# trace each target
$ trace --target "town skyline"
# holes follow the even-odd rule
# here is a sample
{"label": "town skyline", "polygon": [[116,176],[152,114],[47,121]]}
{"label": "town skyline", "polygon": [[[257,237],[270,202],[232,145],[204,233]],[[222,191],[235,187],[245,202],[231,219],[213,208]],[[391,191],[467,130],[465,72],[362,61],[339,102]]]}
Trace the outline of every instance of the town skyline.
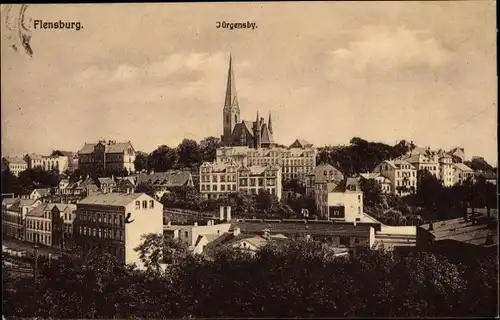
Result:
{"label": "town skyline", "polygon": [[[391,3],[387,8],[361,3],[371,9],[361,9],[358,3],[300,4],[216,4],[200,5],[205,11],[187,4],[100,6],[30,6],[28,11],[34,18],[79,20],[85,27],[77,32],[33,31],[32,45],[34,53],[32,60],[2,43],[2,155],[22,155],[28,153],[48,153],[55,149],[78,151],[84,143],[107,139],[131,142],[138,151],[151,152],[163,143],[175,148],[184,138],[198,141],[209,136],[221,137],[222,131],[222,110],[230,51],[234,62],[236,87],[243,119],[253,119],[258,111],[263,118],[272,113],[276,142],[289,145],[297,138],[308,140],[317,146],[346,144],[355,136],[392,145],[402,139],[435,149],[465,148],[467,158],[479,156],[496,165],[496,74],[491,65],[496,63],[494,32],[486,32],[495,26],[495,16],[490,7],[494,2],[476,3]],[[258,30],[216,30],[215,21],[230,19],[256,21]],[[122,20],[128,20],[120,32],[99,28],[109,16],[106,26],[119,26]],[[444,13],[456,16],[453,23],[439,21]],[[427,11],[431,24],[421,22],[422,11]],[[189,11],[196,18],[186,21],[181,13]],[[467,15],[484,14],[484,19],[465,19]],[[171,19],[172,28],[163,28],[166,18]],[[335,19],[318,19],[331,13]],[[148,50],[131,50],[131,44]],[[121,19],[112,18],[116,9]],[[306,25],[314,27],[315,32],[307,31]],[[278,19],[276,10],[284,13]],[[26,140],[27,127],[31,138]]]}

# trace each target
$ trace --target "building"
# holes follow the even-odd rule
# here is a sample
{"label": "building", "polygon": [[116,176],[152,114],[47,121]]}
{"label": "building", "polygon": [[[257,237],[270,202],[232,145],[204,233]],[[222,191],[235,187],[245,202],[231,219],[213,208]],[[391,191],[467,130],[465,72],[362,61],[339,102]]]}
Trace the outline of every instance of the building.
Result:
{"label": "building", "polygon": [[102,140],[97,143],[85,143],[81,150],[78,153],[78,169],[89,172],[100,172],[105,173],[120,172],[126,170],[129,174],[135,172],[135,166],[134,164],[136,153],[130,141],[126,142],[117,142],[112,140],[108,141]]}
{"label": "building", "polygon": [[32,191],[29,196],[29,199],[35,200],[40,199],[42,199],[50,195],[51,193],[51,189],[49,188],[37,188]]}
{"label": "building", "polygon": [[281,167],[283,180],[288,181],[294,179],[304,183],[306,177],[316,166],[316,149],[312,147],[298,148],[268,148],[254,149],[246,147],[219,147],[216,152],[216,161],[222,163],[228,163],[232,162],[248,166],[256,166],[276,165]]}
{"label": "building", "polygon": [[452,158],[453,163],[462,163],[466,160],[464,148],[458,147],[456,147],[452,149],[448,152],[448,154],[453,157]]}
{"label": "building", "polygon": [[455,183],[454,173],[453,158],[451,155],[447,154],[443,154],[439,156],[439,167],[440,171],[439,175],[439,179],[442,185],[446,187],[450,187],[454,185]]}
{"label": "building", "polygon": [[381,192],[384,194],[388,194],[394,192],[391,188],[392,183],[391,182],[387,177],[385,177],[379,173],[362,173],[358,175],[360,179],[368,180],[372,179],[376,181],[380,186],[381,188]]}
{"label": "building", "polygon": [[226,196],[231,193],[242,192],[250,194],[257,194],[262,190],[266,190],[271,194],[276,196],[280,200],[282,196],[282,184],[281,169],[277,166],[270,165],[264,166],[250,166],[240,165],[233,162],[225,163],[211,163],[205,162],[200,167],[200,193],[207,198],[218,198]]}
{"label": "building", "polygon": [[438,155],[430,150],[430,148],[422,149],[424,148],[415,148],[415,149],[406,154],[399,157],[395,160],[401,160],[406,161],[412,165],[417,171],[427,171],[431,174],[438,179],[440,179],[440,168],[438,159]]}
{"label": "building", "polygon": [[38,243],[47,246],[51,246],[63,248],[68,248],[72,241],[73,228],[72,223],[75,217],[76,205],[70,204],[48,203],[50,204],[42,204],[31,210],[26,214],[25,227],[25,240],[34,243]]}
{"label": "building", "polygon": [[315,194],[322,191],[326,191],[328,183],[338,183],[344,180],[344,175],[337,169],[331,165],[323,163],[319,165],[315,168],[310,173],[306,175],[306,195],[310,197],[315,197]]}
{"label": "building", "polygon": [[271,114],[269,114],[269,120],[266,125],[264,118],[259,117],[258,111],[257,116],[255,121],[251,121],[241,120],[240,115],[240,109],[236,91],[234,72],[232,64],[232,58],[230,55],[224,107],[223,108],[223,133],[221,138],[222,143],[226,146],[247,146],[252,148],[271,147],[275,145],[272,125]]}
{"label": "building", "polygon": [[467,181],[471,181],[473,182],[475,178],[475,174],[474,170],[462,163],[455,163],[453,164],[454,174],[454,180],[455,184],[462,184],[466,182]]}
{"label": "building", "polygon": [[497,183],[497,176],[495,172],[487,171],[479,171],[475,172],[475,179],[483,179],[486,181],[484,182],[490,183],[496,185]]}
{"label": "building", "polygon": [[97,178],[98,186],[101,192],[105,193],[109,193],[114,192],[117,186],[114,176],[110,176],[112,177],[99,177]]}
{"label": "building", "polygon": [[185,225],[175,225],[167,224],[164,228],[164,236],[180,240],[186,244],[193,253],[202,253],[205,245],[214,240],[223,234],[229,231],[231,224],[229,223],[222,223],[216,224],[213,220],[209,220],[207,225],[199,225],[196,222],[192,225],[187,226]]}
{"label": "building", "polygon": [[425,224],[417,228],[417,249],[421,251],[429,251],[444,254],[453,259],[463,260],[464,259],[477,259],[483,256],[496,256],[498,251],[498,211],[493,214],[492,210],[489,212],[480,212],[474,208],[473,214],[471,209],[464,213],[463,217],[442,221],[434,222]]}
{"label": "building", "polygon": [[378,173],[383,176],[387,178],[391,181],[391,190],[396,194],[400,196],[407,195],[411,193],[415,193],[417,189],[417,171],[415,167],[406,160],[385,160],[378,165],[374,170],[374,173]]}
{"label": "building", "polygon": [[8,169],[14,176],[18,177],[20,173],[28,169],[28,165],[27,164],[24,160],[18,157],[3,157],[2,160],[2,171],[3,171]]}
{"label": "building", "polygon": [[301,139],[296,139],[290,146],[290,148],[312,148],[313,146],[313,144],[305,140]]}
{"label": "building", "polygon": [[66,171],[69,167],[69,160],[67,156],[45,156],[34,154],[26,154],[24,159],[28,165],[28,168],[33,169],[38,167],[46,171],[54,170],[61,174]]}
{"label": "building", "polygon": [[77,203],[77,216],[74,222],[74,236],[75,244],[84,248],[92,248],[105,251],[117,257],[122,263],[129,264],[135,263],[140,268],[145,268],[139,257],[139,253],[133,250],[142,243],[142,236],[150,233],[163,234],[163,205],[151,197],[143,193],[133,193],[129,194],[119,193],[108,193],[106,194],[94,194],[87,197]]}
{"label": "building", "polygon": [[321,199],[316,199],[317,203],[318,212],[321,217],[331,220],[356,223],[357,221],[361,221],[364,215],[363,206],[363,194],[356,178],[347,178],[346,180],[338,184],[332,185],[332,191],[329,190],[326,197],[326,202]]}
{"label": "building", "polygon": [[10,199],[4,199],[2,203],[2,222],[3,236],[20,239],[24,239],[25,235],[25,219],[28,212],[43,203],[39,200],[25,199],[15,199],[14,201]]}

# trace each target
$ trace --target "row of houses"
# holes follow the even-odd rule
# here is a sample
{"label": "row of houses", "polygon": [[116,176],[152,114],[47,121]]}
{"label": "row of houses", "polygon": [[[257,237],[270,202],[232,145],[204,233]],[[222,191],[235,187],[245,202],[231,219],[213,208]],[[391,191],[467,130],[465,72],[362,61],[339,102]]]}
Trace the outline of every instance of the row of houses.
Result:
{"label": "row of houses", "polygon": [[139,267],[143,266],[138,253],[134,250],[142,241],[142,235],[150,233],[163,234],[163,205],[153,198],[143,193],[103,193],[99,192],[84,198],[76,204],[54,203],[44,203],[39,200],[11,198],[2,200],[2,220],[3,236],[41,245],[62,249],[71,248],[76,245],[83,248],[101,250],[116,256],[122,262],[127,264],[136,263]]}

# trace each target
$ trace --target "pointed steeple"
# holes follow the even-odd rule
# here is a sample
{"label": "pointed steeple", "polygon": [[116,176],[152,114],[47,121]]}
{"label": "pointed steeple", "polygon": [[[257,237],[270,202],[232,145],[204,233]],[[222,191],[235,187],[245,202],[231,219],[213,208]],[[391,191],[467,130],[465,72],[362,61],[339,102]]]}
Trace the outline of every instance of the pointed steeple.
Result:
{"label": "pointed steeple", "polygon": [[229,108],[234,105],[238,107],[237,97],[236,92],[236,88],[235,84],[234,73],[232,63],[232,56],[230,53],[229,67],[228,71],[227,84],[225,100],[224,108]]}
{"label": "pointed steeple", "polygon": [[259,130],[260,130],[259,126],[260,122],[259,113],[257,110],[256,123],[256,125]]}
{"label": "pointed steeple", "polygon": [[269,114],[268,127],[271,134],[273,134],[272,124],[271,113],[270,111]]}

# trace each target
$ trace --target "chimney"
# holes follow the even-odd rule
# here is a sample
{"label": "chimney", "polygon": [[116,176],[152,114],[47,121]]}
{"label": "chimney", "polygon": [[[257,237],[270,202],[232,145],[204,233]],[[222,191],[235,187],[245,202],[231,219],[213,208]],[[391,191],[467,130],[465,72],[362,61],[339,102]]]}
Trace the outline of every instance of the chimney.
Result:
{"label": "chimney", "polygon": [[233,231],[233,234],[235,237],[239,235],[240,233],[240,228],[236,227]]}
{"label": "chimney", "polygon": [[224,206],[220,206],[219,210],[220,212],[219,220],[222,221],[224,220],[224,211],[225,207]]}
{"label": "chimney", "polygon": [[198,223],[196,222],[194,222],[194,227],[197,227],[198,225]]}
{"label": "chimney", "polygon": [[229,222],[231,221],[231,206],[227,206],[226,209],[227,207],[226,216],[226,221]]}

